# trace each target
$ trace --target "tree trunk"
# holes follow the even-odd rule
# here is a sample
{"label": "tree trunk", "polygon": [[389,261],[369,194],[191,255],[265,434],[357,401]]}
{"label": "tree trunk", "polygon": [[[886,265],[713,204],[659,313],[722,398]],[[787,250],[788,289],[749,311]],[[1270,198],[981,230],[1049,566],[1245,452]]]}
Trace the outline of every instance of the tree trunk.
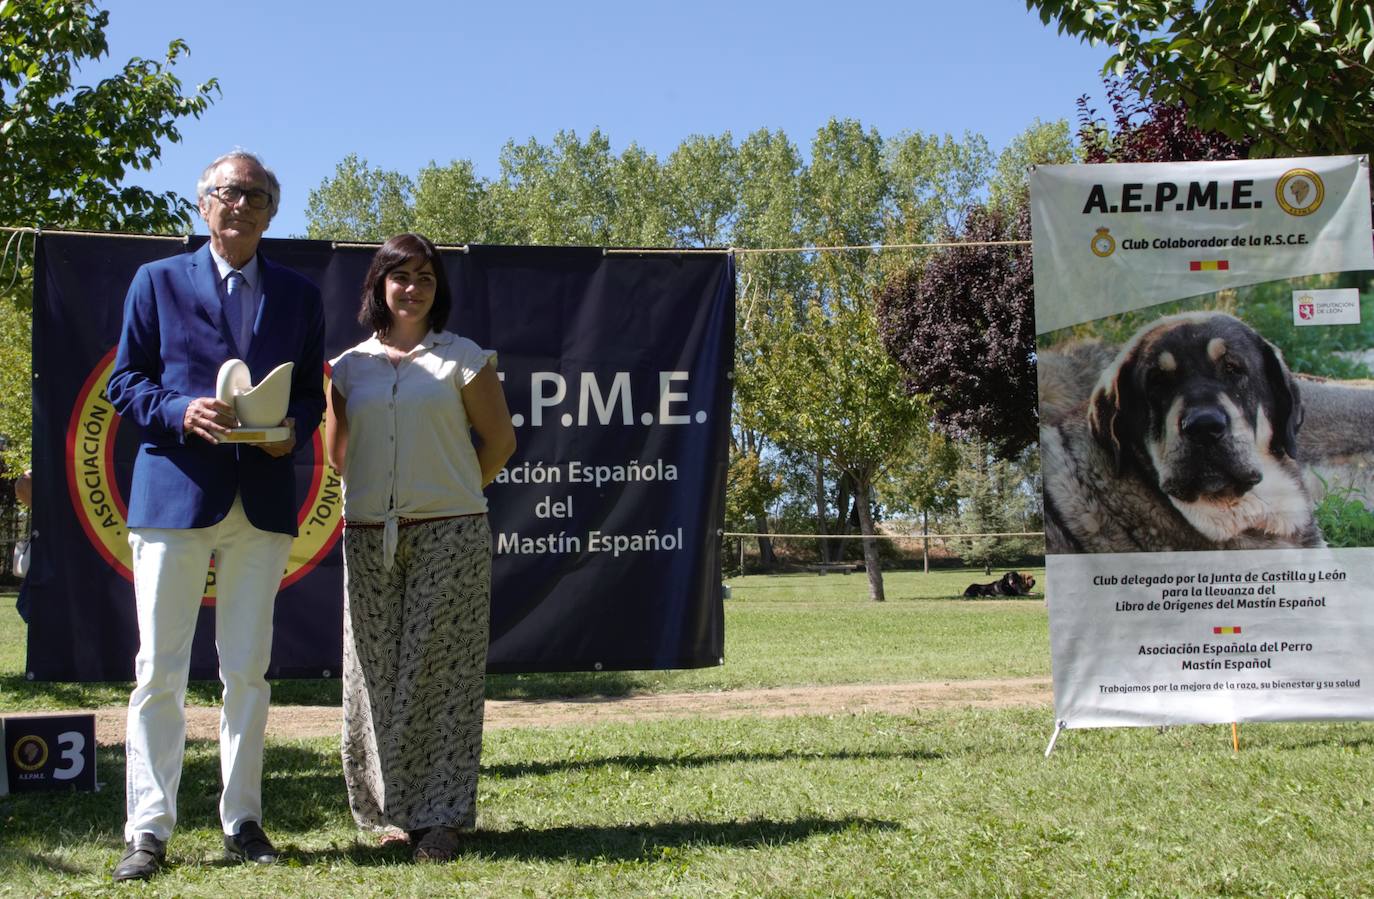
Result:
{"label": "tree trunk", "polygon": [[756,519],[756,532],[761,535],[757,538],[759,549],[761,566],[768,568],[775,567],[777,563],[777,558],[771,543],[771,538],[762,535],[768,533],[768,522],[766,514],[757,514]]}
{"label": "tree trunk", "polygon": [[929,574],[929,540],[928,517],[928,510],[922,510],[923,546],[923,572]]}
{"label": "tree trunk", "polygon": [[828,532],[827,528],[826,495],[822,460],[818,456],[815,461],[814,474],[817,532],[822,539],[818,539],[819,558],[821,564],[826,564],[830,561],[828,540],[824,539]]}
{"label": "tree trunk", "polygon": [[856,478],[856,492],[860,500],[858,506],[865,565],[869,583],[870,599],[879,602],[885,601],[885,596],[882,575],[879,563],[877,544],[870,506],[867,500],[870,492],[867,475]]}
{"label": "tree trunk", "polygon": [[[833,532],[838,535],[845,535],[851,532],[848,526],[848,522],[851,499],[851,478],[846,474],[842,474],[837,478],[836,487],[836,518],[834,522]],[[831,554],[837,561],[843,558],[843,548],[845,541],[836,541],[840,551]]]}

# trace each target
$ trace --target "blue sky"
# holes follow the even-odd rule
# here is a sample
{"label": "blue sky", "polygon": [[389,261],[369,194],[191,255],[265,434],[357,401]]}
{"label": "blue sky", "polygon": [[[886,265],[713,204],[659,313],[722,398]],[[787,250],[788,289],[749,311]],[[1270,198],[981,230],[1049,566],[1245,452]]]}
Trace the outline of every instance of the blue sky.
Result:
{"label": "blue sky", "polygon": [[169,40],[183,38],[192,50],[174,69],[188,87],[216,76],[224,93],[200,120],[183,120],[183,143],[167,146],[155,171],[135,174],[134,184],[191,195],[203,164],[235,145],[252,149],[276,170],[283,184],[282,208],[267,236],[303,235],[307,195],[352,151],[373,165],[413,176],[430,160],[472,159],[480,176],[496,178],[500,150],[508,140],[549,142],[560,128],[583,135],[600,126],[617,154],[634,141],[663,160],[687,135],[731,132],[737,140],[762,127],[782,130],[806,153],[816,130],[832,117],[854,118],[883,134],[981,132],[996,151],[1035,120],[1073,119],[1079,94],[1102,95],[1098,73],[1109,52],[1057,34],[1018,0],[974,0],[859,3],[696,0],[695,4],[641,2],[530,2],[475,4],[429,0],[383,3],[348,0],[251,0],[213,4],[186,0],[102,0],[110,15],[110,58],[86,68],[82,81],[97,78],[136,55],[161,59]]}

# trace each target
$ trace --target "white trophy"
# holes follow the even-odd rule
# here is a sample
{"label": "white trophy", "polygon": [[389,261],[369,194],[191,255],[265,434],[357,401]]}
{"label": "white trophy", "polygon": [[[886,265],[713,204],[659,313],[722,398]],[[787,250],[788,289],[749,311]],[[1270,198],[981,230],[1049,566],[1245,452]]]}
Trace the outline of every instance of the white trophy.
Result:
{"label": "white trophy", "polygon": [[290,436],[290,429],[279,425],[286,415],[290,393],[293,362],[286,362],[276,367],[257,385],[252,385],[250,369],[241,359],[230,359],[222,365],[217,375],[216,398],[233,408],[239,424],[220,437],[221,441],[231,443],[268,443],[283,440]]}

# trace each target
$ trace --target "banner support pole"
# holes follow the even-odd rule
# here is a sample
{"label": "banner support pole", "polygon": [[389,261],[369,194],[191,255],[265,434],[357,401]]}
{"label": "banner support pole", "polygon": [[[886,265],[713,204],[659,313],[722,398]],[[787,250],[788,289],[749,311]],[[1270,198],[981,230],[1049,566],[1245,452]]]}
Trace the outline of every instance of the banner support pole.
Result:
{"label": "banner support pole", "polygon": [[1056,726],[1044,753],[1045,758],[1049,758],[1055,747],[1058,738],[1061,732],[1066,727],[1066,722],[1062,720],[1056,721]]}
{"label": "banner support pole", "polygon": [[1238,753],[1239,751],[1238,724],[1237,722],[1232,722],[1232,734],[1233,752]]}

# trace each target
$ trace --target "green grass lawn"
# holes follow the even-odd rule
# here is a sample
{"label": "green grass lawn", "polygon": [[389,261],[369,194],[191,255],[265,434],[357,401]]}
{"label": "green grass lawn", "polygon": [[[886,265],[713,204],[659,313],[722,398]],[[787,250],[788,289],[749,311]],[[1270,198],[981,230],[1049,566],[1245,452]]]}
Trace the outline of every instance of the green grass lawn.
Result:
{"label": "green grass lawn", "polygon": [[[726,664],[717,667],[670,672],[594,672],[548,675],[503,675],[489,678],[488,696],[501,699],[599,695],[816,684],[888,683],[995,676],[1049,676],[1048,619],[1040,590],[1031,598],[963,600],[962,591],[972,580],[987,581],[981,571],[959,570],[930,573],[899,571],[885,574],[887,603],[868,601],[864,574],[750,576],[731,580],[732,598],[725,602]],[[0,709],[27,710],[93,707],[126,703],[130,684],[33,684],[24,680],[24,626],[13,610],[14,596],[0,596]],[[273,702],[280,704],[339,704],[338,680],[293,680],[273,683]],[[190,686],[189,702],[206,706],[218,703],[219,683],[201,681]],[[1039,588],[1043,583],[1043,569],[1031,569]]]}
{"label": "green grass lawn", "polygon": [[[1229,726],[1073,731],[1063,735],[1052,758],[1042,757],[1054,716],[1046,709],[966,710],[717,720],[705,718],[491,731],[485,743],[479,799],[479,829],[453,866],[419,866],[357,834],[348,815],[335,740],[270,741],[266,763],[266,826],[290,860],[264,871],[219,864],[216,746],[202,741],[190,745],[169,872],[147,886],[116,887],[108,881],[123,817],[123,753],[99,750],[100,793],[0,797],[0,896],[90,895],[351,897],[376,896],[690,897],[743,896],[1360,896],[1374,890],[1374,826],[1369,785],[1374,779],[1374,724],[1245,725],[1240,754],[1231,752]],[[867,604],[862,576],[754,577],[737,580],[727,608],[727,665],[705,672],[624,676],[610,691],[1008,676],[1048,673],[1045,614],[1040,601],[963,602],[921,575],[892,575],[886,606]],[[9,624],[0,633],[0,671],[14,679],[20,663]],[[494,694],[546,693],[534,676],[494,684]],[[558,683],[606,693],[599,678]]]}
{"label": "green grass lawn", "polygon": [[0,896],[99,895],[338,897],[448,895],[631,897],[646,896],[1367,896],[1374,874],[1368,782],[1374,770],[1373,728],[1365,724],[1246,726],[1244,751],[1233,756],[1226,727],[1071,732],[1048,761],[1041,754],[1052,717],[1039,709],[722,721],[689,720],[580,728],[501,730],[487,736],[479,798],[479,828],[457,864],[422,868],[356,834],[348,817],[335,740],[271,743],[266,776],[268,826],[291,861],[268,870],[221,867],[215,813],[217,770],[214,744],[192,744],[182,789],[180,826],[171,846],[173,869],[146,888],[116,888],[108,882],[122,816],[122,753],[102,749],[98,765],[108,788],[97,794],[0,798]]}

